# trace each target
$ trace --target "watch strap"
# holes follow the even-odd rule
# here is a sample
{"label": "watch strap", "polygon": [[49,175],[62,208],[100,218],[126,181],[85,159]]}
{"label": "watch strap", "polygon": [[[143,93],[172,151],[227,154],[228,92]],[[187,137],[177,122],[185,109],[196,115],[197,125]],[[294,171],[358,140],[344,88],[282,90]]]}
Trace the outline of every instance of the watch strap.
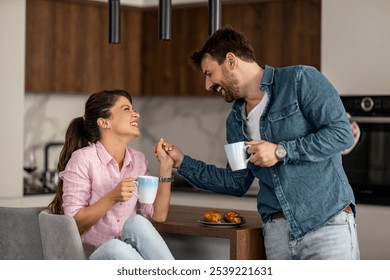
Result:
{"label": "watch strap", "polygon": [[170,177],[165,177],[159,176],[159,182],[174,182],[174,176]]}

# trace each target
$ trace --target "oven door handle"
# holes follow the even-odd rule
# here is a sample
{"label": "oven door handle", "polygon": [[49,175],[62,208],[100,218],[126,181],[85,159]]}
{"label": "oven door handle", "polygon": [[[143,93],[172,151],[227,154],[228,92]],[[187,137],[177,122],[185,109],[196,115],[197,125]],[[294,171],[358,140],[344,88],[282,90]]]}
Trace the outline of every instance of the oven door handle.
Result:
{"label": "oven door handle", "polygon": [[378,124],[382,123],[386,124],[390,124],[390,117],[378,117],[368,116],[370,117],[364,116],[352,116],[351,119],[352,121],[356,121],[358,124],[361,123],[373,123]]}

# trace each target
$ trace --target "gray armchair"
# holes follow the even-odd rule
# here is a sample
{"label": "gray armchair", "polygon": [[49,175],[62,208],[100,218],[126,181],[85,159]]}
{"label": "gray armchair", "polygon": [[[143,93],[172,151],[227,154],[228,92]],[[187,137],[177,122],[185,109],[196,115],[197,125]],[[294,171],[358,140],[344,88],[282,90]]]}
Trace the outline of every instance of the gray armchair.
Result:
{"label": "gray armchair", "polygon": [[84,253],[80,236],[75,222],[73,218],[65,215],[54,215],[47,210],[41,211],[35,208],[22,208],[0,207],[0,259],[7,260],[40,260],[44,259],[53,260],[74,260],[87,259]]}
{"label": "gray armchair", "polygon": [[44,259],[39,223],[38,219],[39,211],[35,208],[22,208],[0,207],[0,260],[40,260]]}
{"label": "gray armchair", "polygon": [[39,213],[39,221],[41,237],[42,238],[43,254],[45,259],[54,260],[80,260],[87,259],[85,254],[83,248],[79,232],[75,221],[72,217],[64,215],[56,215],[49,212],[49,210],[45,210]]}

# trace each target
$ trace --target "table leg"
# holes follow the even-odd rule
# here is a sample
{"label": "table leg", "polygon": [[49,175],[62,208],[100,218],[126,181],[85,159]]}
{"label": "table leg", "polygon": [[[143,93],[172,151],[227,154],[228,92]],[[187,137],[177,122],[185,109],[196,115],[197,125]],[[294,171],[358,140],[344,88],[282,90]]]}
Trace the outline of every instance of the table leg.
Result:
{"label": "table leg", "polygon": [[250,231],[237,231],[235,236],[230,238],[230,259],[235,260],[245,260],[264,259],[265,253],[264,245],[263,245],[260,231],[256,230],[252,230]]}

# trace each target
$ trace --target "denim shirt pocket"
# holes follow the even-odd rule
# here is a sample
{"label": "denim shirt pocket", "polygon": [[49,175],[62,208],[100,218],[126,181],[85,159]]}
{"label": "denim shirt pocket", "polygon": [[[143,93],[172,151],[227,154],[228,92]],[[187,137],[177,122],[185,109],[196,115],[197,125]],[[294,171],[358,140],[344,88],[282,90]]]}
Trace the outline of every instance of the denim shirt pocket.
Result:
{"label": "denim shirt pocket", "polygon": [[265,132],[268,138],[267,142],[268,141],[276,143],[276,142],[285,141],[292,139],[296,139],[305,135],[308,133],[309,127],[307,122],[303,116],[301,111],[297,102],[292,103],[292,104],[282,107],[278,110],[270,111],[267,117],[267,120],[269,125],[269,129]]}
{"label": "denim shirt pocket", "polygon": [[294,103],[275,112],[270,112],[268,118],[271,122],[275,122],[286,118],[295,113],[299,111],[299,107],[297,103]]}

